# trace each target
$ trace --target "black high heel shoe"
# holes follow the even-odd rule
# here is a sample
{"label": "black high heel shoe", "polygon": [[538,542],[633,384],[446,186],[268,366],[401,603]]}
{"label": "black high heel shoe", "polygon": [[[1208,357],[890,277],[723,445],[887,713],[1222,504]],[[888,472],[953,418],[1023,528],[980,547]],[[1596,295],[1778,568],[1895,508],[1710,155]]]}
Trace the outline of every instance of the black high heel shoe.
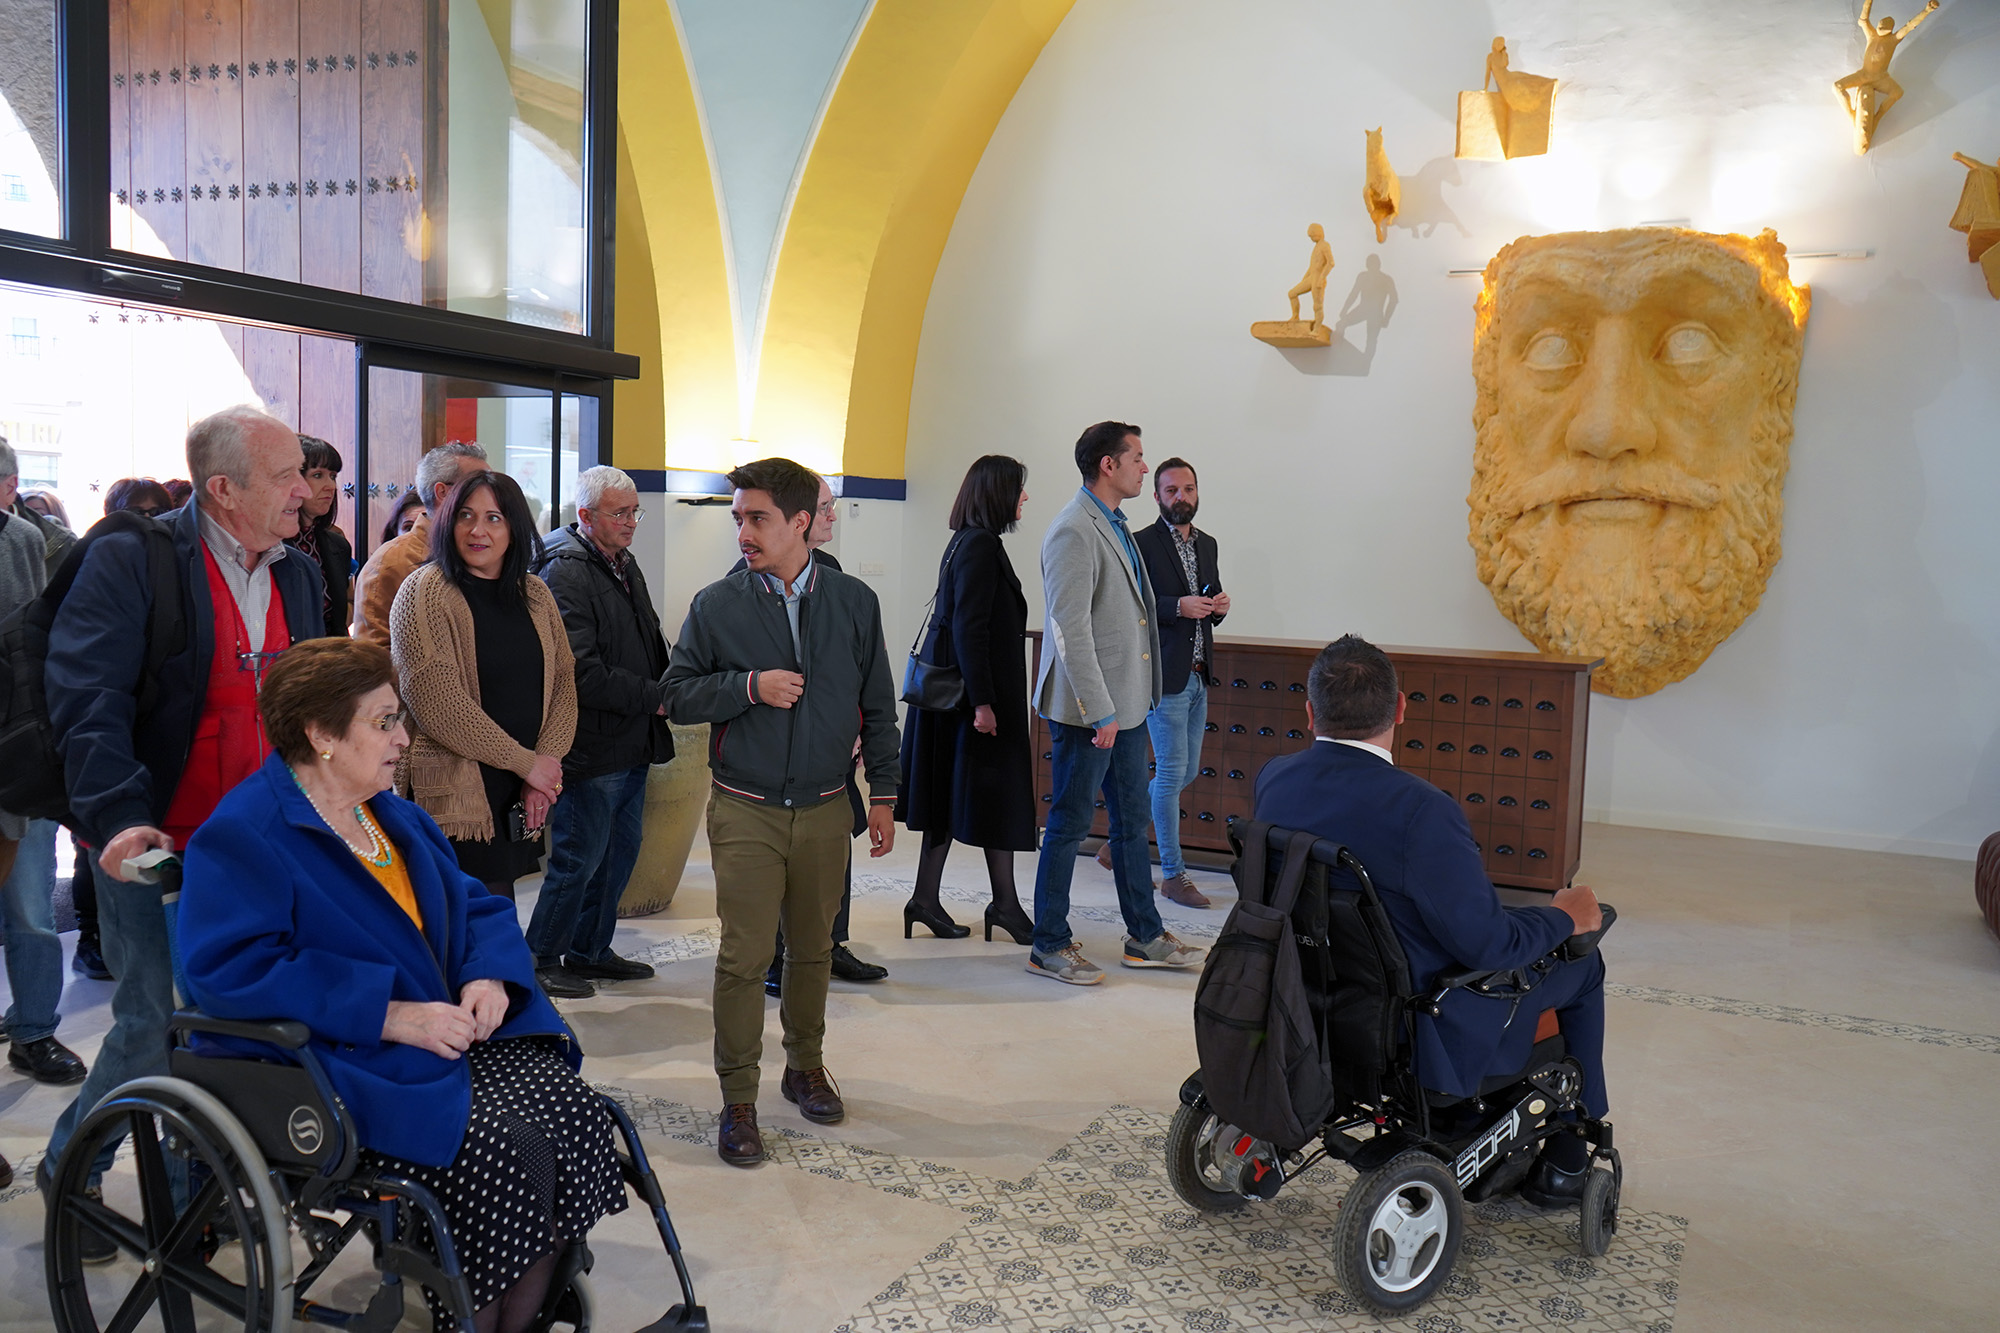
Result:
{"label": "black high heel shoe", "polygon": [[903,913],[906,939],[911,939],[913,925],[920,922],[928,928],[935,937],[945,939],[960,939],[969,936],[970,928],[957,923],[939,906],[935,907],[921,903],[914,899],[906,903]]}
{"label": "black high heel shoe", "polygon": [[1033,945],[1034,921],[1017,905],[1012,914],[1001,913],[996,905],[989,905],[984,911],[985,942],[992,942],[996,927],[1011,937],[1015,944],[1025,946]]}

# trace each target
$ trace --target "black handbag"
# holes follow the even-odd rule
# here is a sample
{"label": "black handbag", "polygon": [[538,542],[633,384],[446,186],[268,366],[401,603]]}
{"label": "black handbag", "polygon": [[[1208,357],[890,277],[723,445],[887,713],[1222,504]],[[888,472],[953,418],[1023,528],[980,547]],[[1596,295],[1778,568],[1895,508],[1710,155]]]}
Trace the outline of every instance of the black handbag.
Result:
{"label": "black handbag", "polygon": [[[935,622],[937,594],[934,590],[925,619],[911,648],[903,682],[902,701],[916,708],[939,712],[956,712],[965,706],[965,685],[959,666],[926,662],[920,652],[924,635]],[[957,545],[963,534],[962,529],[949,544],[940,567],[939,584],[941,588]]]}

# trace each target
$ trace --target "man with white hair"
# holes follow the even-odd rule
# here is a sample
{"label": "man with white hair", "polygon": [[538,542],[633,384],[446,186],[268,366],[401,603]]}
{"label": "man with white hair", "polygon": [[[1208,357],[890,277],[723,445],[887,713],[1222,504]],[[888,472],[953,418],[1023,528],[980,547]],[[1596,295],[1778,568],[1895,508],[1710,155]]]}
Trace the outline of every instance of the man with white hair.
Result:
{"label": "man with white hair", "polygon": [[415,488],[424,500],[420,517],[411,529],[373,551],[356,580],[352,636],[369,640],[387,648],[390,640],[389,617],[397,593],[410,574],[428,560],[433,509],[462,477],[487,467],[486,450],[475,442],[444,443],[424,453],[418,464]]}
{"label": "man with white hair", "polygon": [[[156,673],[144,671],[156,585],[155,534],[116,530],[91,539],[50,628],[46,665],[46,699],[64,766],[73,826],[99,854],[98,896],[103,953],[117,980],[112,999],[113,1024],[75,1101],[57,1120],[40,1177],[43,1182],[83,1117],[108,1090],[132,1078],[167,1073],[166,1021],[174,1006],[171,958],[156,887],[128,881],[125,862],[153,849],[180,850],[226,792],[260,766],[267,754],[258,717],[257,692],[269,661],[296,641],[323,636],[322,578],[317,564],[285,544],[299,532],[300,507],[311,495],[297,433],[254,407],[238,405],[199,421],[187,433],[187,462],[194,489],[190,502],[163,524],[172,552],[171,581],[181,608],[175,640]],[[86,1262],[110,1259],[117,1247],[86,1229],[82,1236]]]}
{"label": "man with white hair", "polygon": [[640,567],[629,551],[643,511],[633,478],[613,466],[583,470],[577,481],[577,520],[551,536],[535,569],[557,598],[576,663],[578,718],[575,739],[565,761],[562,794],[550,814],[550,855],[543,885],[526,934],[542,985],[551,995],[577,997],[594,993],[594,982],[651,978],[650,965],[620,957],[611,948],[618,903],[638,858],[649,767],[673,758],[673,742],[662,699],[669,652]]}

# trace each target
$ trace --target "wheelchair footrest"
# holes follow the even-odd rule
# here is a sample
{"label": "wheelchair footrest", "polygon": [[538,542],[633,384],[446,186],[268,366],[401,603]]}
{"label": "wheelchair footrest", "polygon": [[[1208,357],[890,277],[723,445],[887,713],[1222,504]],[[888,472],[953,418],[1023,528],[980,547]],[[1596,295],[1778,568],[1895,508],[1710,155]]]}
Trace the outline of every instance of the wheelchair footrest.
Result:
{"label": "wheelchair footrest", "polygon": [[705,1307],[699,1305],[689,1306],[676,1304],[662,1318],[636,1331],[636,1333],[709,1333],[710,1327],[708,1314]]}

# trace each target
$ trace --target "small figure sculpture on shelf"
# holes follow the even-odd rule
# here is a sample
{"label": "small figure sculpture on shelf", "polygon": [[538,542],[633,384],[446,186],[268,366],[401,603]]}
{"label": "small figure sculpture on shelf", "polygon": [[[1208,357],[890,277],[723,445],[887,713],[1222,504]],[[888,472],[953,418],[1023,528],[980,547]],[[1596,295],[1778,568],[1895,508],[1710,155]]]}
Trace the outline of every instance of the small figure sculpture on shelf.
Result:
{"label": "small figure sculpture on shelf", "polygon": [[1555,79],[1512,71],[1504,38],[1495,37],[1487,61],[1481,91],[1461,91],[1459,98],[1456,158],[1495,160],[1545,154],[1548,150]]}
{"label": "small figure sculpture on shelf", "polygon": [[2000,300],[2000,163],[1989,164],[1962,153],[1954,153],[1954,159],[1969,169],[1958,206],[1949,224],[1954,229],[1966,233],[1969,260],[1981,265],[1990,293]]}
{"label": "small figure sculpture on shelf", "polygon": [[1891,59],[1899,44],[1939,7],[1939,0],[1927,0],[1924,10],[1901,29],[1896,29],[1893,18],[1885,17],[1875,24],[1871,19],[1872,0],[1864,0],[1858,22],[1867,39],[1861,69],[1834,82],[1834,88],[1853,124],[1856,155],[1868,153],[1882,116],[1903,96],[1903,89],[1888,73]]}
{"label": "small figure sculpture on shelf", "polygon": [[[1314,246],[1305,276],[1287,292],[1291,312],[1289,321],[1256,321],[1251,327],[1252,336],[1276,347],[1324,347],[1330,345],[1331,335],[1324,322],[1325,288],[1335,262],[1321,224],[1312,223],[1306,232]],[[1300,297],[1309,293],[1313,302],[1314,318],[1309,322],[1300,319]]]}
{"label": "small figure sculpture on shelf", "polygon": [[1364,131],[1366,142],[1366,174],[1363,195],[1365,207],[1375,227],[1378,243],[1386,242],[1386,227],[1400,212],[1401,184],[1389,161],[1382,143],[1382,128]]}

